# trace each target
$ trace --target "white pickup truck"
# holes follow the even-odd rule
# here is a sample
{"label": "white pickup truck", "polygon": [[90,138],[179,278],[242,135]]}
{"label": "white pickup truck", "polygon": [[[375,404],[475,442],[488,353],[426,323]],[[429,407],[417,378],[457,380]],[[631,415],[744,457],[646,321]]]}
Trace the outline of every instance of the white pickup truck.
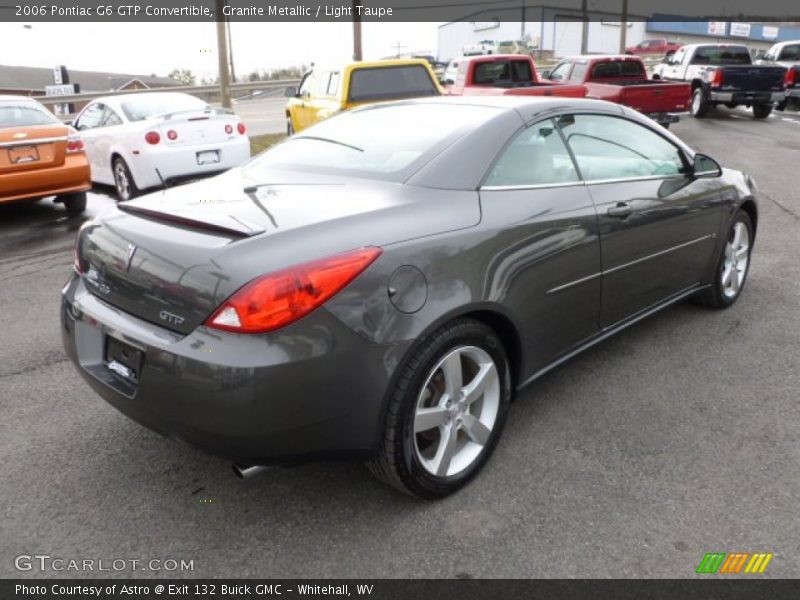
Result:
{"label": "white pickup truck", "polygon": [[758,64],[775,65],[782,66],[787,69],[786,84],[786,99],[775,107],[779,110],[783,110],[788,107],[792,108],[796,108],[800,107],[800,40],[794,40],[792,41],[786,41],[775,44],[768,50]]}
{"label": "white pickup truck", "polygon": [[653,78],[690,82],[692,86],[691,114],[697,118],[703,118],[714,106],[723,105],[732,108],[742,105],[752,108],[755,119],[764,119],[769,116],[775,104],[783,102],[786,96],[786,69],[781,66],[753,65],[748,47],[741,45],[717,44],[696,44],[682,47],[654,68]]}
{"label": "white pickup truck", "polygon": [[483,40],[476,43],[465,45],[462,49],[462,54],[465,56],[481,55],[488,54],[493,54],[497,53],[497,42],[493,40]]}

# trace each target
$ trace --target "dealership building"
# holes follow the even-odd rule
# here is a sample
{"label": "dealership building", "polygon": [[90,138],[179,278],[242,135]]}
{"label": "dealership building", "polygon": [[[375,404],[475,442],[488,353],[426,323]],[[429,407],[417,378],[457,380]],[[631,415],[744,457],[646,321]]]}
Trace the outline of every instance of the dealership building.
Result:
{"label": "dealership building", "polygon": [[[583,23],[580,11],[575,11],[528,7],[524,10],[503,10],[496,14],[486,11],[477,16],[483,21],[457,21],[440,25],[438,32],[438,60],[447,61],[462,54],[463,47],[485,40],[502,41],[525,41],[544,55],[560,57],[581,54]],[[633,46],[645,40],[664,38],[683,44],[696,43],[741,43],[759,49],[765,49],[775,42],[800,39],[800,23],[767,23],[724,21],[685,21],[666,15],[659,15],[647,20],[632,15],[626,26],[626,46]],[[587,46],[589,53],[618,53],[621,23],[617,15],[588,12]]]}

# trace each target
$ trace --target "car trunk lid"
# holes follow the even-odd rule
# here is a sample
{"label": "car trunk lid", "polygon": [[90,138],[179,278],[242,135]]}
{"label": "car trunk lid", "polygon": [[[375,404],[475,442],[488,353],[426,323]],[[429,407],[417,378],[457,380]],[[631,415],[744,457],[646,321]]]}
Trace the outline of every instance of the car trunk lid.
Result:
{"label": "car trunk lid", "polygon": [[689,102],[691,89],[690,84],[678,83],[658,83],[647,81],[632,81],[615,83],[621,87],[620,96],[620,103],[646,114],[673,112],[681,112],[687,110]]}
{"label": "car trunk lid", "polygon": [[0,173],[9,173],[57,166],[63,164],[65,157],[68,129],[65,125],[57,124],[53,125],[16,127],[0,129]]}
{"label": "car trunk lid", "polygon": [[221,144],[241,136],[237,128],[240,122],[236,115],[214,109],[207,109],[187,112],[181,112],[170,115],[165,115],[156,119],[157,129],[163,142],[168,146],[191,146]]}

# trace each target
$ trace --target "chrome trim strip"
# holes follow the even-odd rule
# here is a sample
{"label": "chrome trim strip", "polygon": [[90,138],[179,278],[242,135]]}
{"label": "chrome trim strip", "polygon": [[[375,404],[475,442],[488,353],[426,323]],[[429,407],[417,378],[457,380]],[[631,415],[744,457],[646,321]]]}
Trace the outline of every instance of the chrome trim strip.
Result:
{"label": "chrome trim strip", "polygon": [[547,291],[545,295],[548,295],[559,292],[574,286],[584,283],[602,276],[603,272],[600,272],[575,280],[559,286],[553,288]]}
{"label": "chrome trim strip", "polygon": [[659,180],[666,180],[681,179],[686,177],[686,174],[677,174],[665,175],[660,175],[623,178],[600,179],[592,180],[586,180],[586,185],[632,182]]}
{"label": "chrome trim strip", "polygon": [[709,234],[699,238],[677,245],[655,253],[642,257],[630,262],[577,279],[555,287],[545,292],[545,296],[559,292],[592,280],[651,259],[708,239],[716,238],[716,234]]}
{"label": "chrome trim strip", "polygon": [[61,141],[67,141],[67,137],[57,137],[33,139],[18,140],[18,141],[0,143],[0,148],[4,148],[18,146],[29,146],[41,144],[45,143],[49,143]]}
{"label": "chrome trim strip", "polygon": [[586,186],[586,182],[582,181],[565,182],[563,183],[543,184],[521,185],[507,185],[484,186],[478,189],[480,191],[499,191],[522,190],[548,189],[553,188],[560,188]]}
{"label": "chrome trim strip", "polygon": [[656,257],[661,256],[682,248],[698,243],[707,239],[712,239],[716,237],[716,234],[709,234],[699,238],[685,242],[658,252],[645,256],[621,265],[616,266],[610,269],[603,271],[603,275],[606,275],[646,261]]}

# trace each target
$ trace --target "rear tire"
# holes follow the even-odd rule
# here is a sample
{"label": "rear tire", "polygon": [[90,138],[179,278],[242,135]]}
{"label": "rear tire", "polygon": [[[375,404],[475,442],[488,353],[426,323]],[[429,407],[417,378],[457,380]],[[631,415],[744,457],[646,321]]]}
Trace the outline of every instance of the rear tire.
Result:
{"label": "rear tire", "polygon": [[694,118],[704,118],[707,114],[711,107],[702,88],[703,87],[697,87],[693,93],[690,112]]}
{"label": "rear tire", "polygon": [[697,303],[706,306],[719,309],[727,308],[735,303],[744,287],[749,270],[753,236],[752,225],[750,217],[744,210],[739,210],[732,221],[720,256],[714,271],[712,286],[699,294],[694,298]]}
{"label": "rear tire", "polygon": [[490,456],[501,434],[508,410],[511,396],[511,378],[505,351],[496,333],[483,323],[470,319],[459,319],[442,327],[427,337],[401,368],[399,378],[391,391],[382,440],[378,452],[366,466],[377,478],[406,493],[428,499],[441,498],[456,491],[465,485],[479,472]]}
{"label": "rear tire", "polygon": [[771,104],[764,104],[760,105],[753,105],[753,115],[755,119],[765,119],[771,114],[773,107]]}
{"label": "rear tire", "polygon": [[63,203],[67,213],[71,215],[77,215],[83,213],[85,210],[87,202],[87,192],[76,192],[74,193],[66,194],[58,197],[58,200]]}
{"label": "rear tire", "polygon": [[119,201],[127,201],[137,196],[140,192],[125,161],[121,157],[117,157],[112,164],[112,168],[116,190]]}
{"label": "rear tire", "polygon": [[286,127],[287,133],[287,137],[291,137],[295,132],[291,118],[287,118],[287,123]]}

